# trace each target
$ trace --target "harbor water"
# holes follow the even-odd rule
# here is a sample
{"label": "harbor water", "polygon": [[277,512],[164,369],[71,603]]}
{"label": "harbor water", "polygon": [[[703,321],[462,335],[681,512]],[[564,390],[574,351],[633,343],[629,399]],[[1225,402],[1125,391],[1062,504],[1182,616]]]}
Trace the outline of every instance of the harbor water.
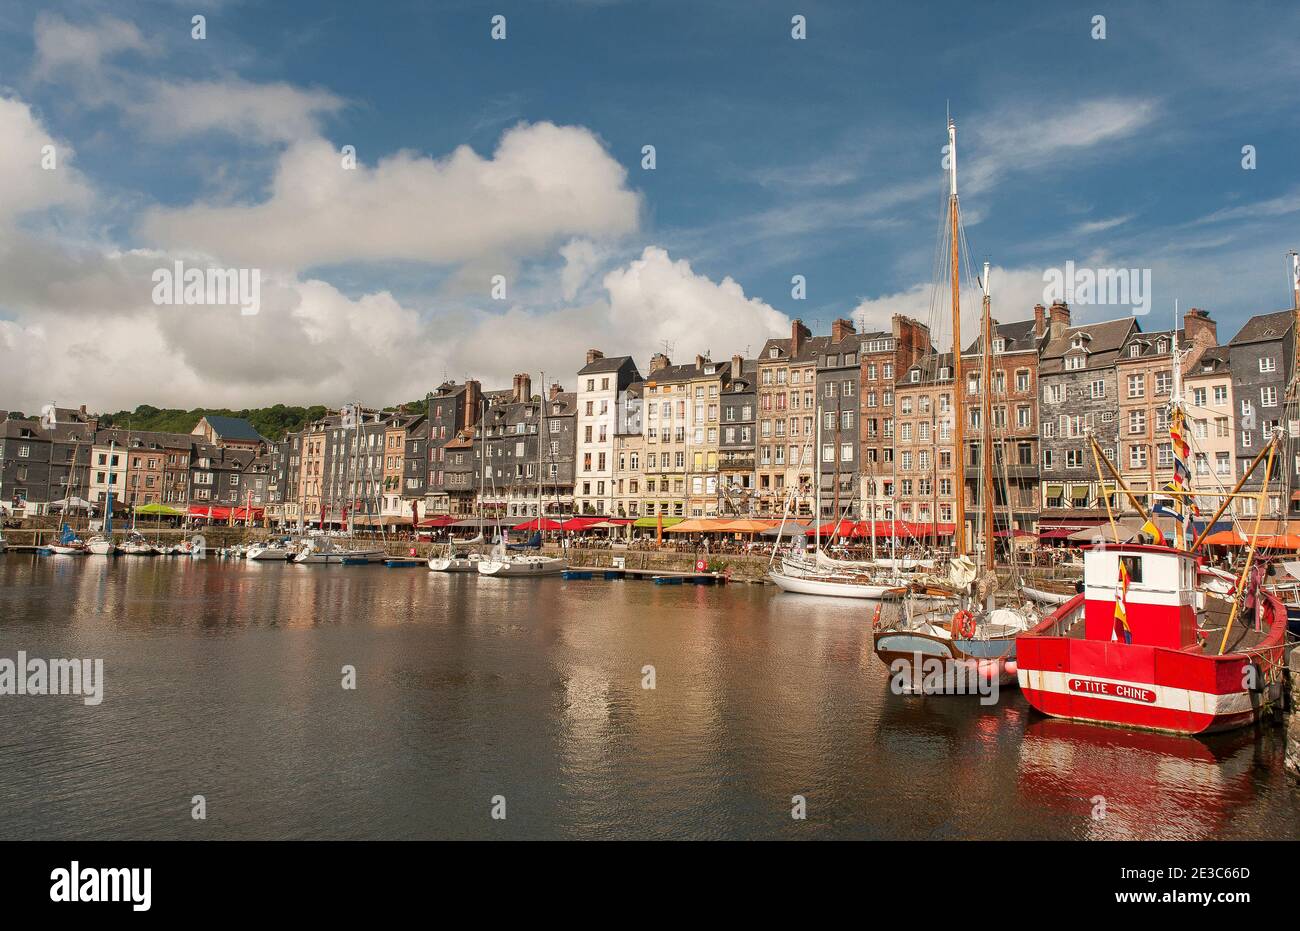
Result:
{"label": "harbor water", "polygon": [[1272,725],[1200,741],[1059,722],[1035,715],[1013,687],[988,707],[973,697],[897,696],[871,647],[871,604],[779,594],[770,586],[666,586],[637,581],[510,580],[377,566],[341,567],[164,558],[41,557],[11,553],[0,557],[0,660],[26,657],[103,659],[102,701],[91,705],[77,695],[0,694],[0,836],[6,839],[541,838],[859,838],[863,839],[1062,838],[1300,838],[1300,791],[1283,770],[1284,730]]}

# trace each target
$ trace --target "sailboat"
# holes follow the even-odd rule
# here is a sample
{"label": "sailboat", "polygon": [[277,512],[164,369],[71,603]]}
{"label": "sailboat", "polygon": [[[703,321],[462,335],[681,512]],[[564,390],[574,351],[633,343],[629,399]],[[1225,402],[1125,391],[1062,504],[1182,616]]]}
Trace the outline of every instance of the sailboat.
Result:
{"label": "sailboat", "polygon": [[[520,548],[537,548],[538,553],[511,552],[508,548],[503,534],[499,539],[490,556],[477,561],[476,568],[480,575],[495,577],[539,577],[562,574],[568,567],[567,557],[563,556],[546,556],[540,552],[542,517],[544,511],[543,494],[542,446],[546,441],[545,398],[539,402],[539,425],[537,438],[538,500],[537,532],[534,538]],[[543,371],[541,381],[545,386],[545,376]]]}
{"label": "sailboat", "polygon": [[[814,559],[810,563],[802,553],[793,552],[782,558],[780,570],[769,568],[769,577],[783,592],[828,597],[882,600],[902,597],[906,592],[906,585],[900,578],[884,578],[879,569],[860,562],[837,560],[824,553],[821,543],[821,487],[820,464],[816,463],[814,472],[816,482],[814,544]],[[815,448],[821,450],[822,416],[817,417]],[[838,474],[834,478],[838,486]]]}
{"label": "sailboat", "polygon": [[[111,556],[117,554],[117,548],[112,537],[112,523],[113,497],[111,487],[106,494],[105,507],[104,528],[103,533],[91,537],[86,543],[86,549],[89,554]],[[110,454],[113,448],[110,442]]]}
{"label": "sailboat", "polygon": [[[985,262],[983,279],[981,410],[981,500],[983,504],[983,566],[978,568],[966,552],[964,483],[965,415],[960,399],[963,388],[960,304],[960,212],[957,188],[957,155],[955,122],[948,120],[949,164],[948,232],[951,248],[951,272],[954,439],[955,461],[958,470],[955,501],[955,556],[949,562],[947,582],[951,600],[927,604],[909,596],[897,618],[886,623],[873,622],[874,651],[884,663],[913,683],[925,682],[925,693],[967,692],[973,680],[1008,684],[1016,680],[1016,636],[1031,626],[1034,619],[1021,609],[996,607],[994,598],[998,585],[995,561],[992,415],[992,345],[990,266]],[[944,674],[932,677],[928,671],[938,668]],[[955,607],[950,618],[941,616]]]}

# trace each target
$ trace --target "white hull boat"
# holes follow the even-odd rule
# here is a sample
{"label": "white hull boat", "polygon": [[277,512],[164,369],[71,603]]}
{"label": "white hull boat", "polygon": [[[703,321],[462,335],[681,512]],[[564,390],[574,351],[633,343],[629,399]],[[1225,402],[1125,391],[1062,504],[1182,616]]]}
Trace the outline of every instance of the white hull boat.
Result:
{"label": "white hull boat", "polygon": [[459,554],[450,556],[431,557],[428,561],[429,571],[442,572],[477,572],[479,563],[485,558],[478,554]]}
{"label": "white hull boat", "polygon": [[784,592],[831,597],[882,600],[902,598],[907,587],[854,580],[847,577],[813,576],[771,571],[769,575],[773,582]]}
{"label": "white hull boat", "polygon": [[84,544],[49,544],[48,548],[53,555],[80,556],[88,555],[88,551]]}
{"label": "white hull boat", "polygon": [[118,552],[118,548],[112,540],[97,535],[87,542],[86,548],[91,555],[112,556]]}
{"label": "white hull boat", "polygon": [[482,575],[498,577],[540,577],[560,574],[567,569],[567,560],[562,557],[551,557],[536,555],[513,555],[502,558],[492,558],[480,559],[477,563],[477,571]]}
{"label": "white hull boat", "polygon": [[1025,597],[1040,604],[1055,605],[1063,604],[1075,597],[1075,592],[1062,593],[1049,590],[1036,588],[1026,584],[1022,586],[1021,590]]}
{"label": "white hull boat", "polygon": [[254,544],[247,549],[245,558],[250,561],[274,561],[285,562],[294,556],[294,549],[287,544],[266,543],[264,544]]}
{"label": "white hull boat", "polygon": [[345,561],[375,563],[382,562],[388,557],[385,550],[377,548],[346,549],[339,546],[329,537],[308,539],[291,561],[300,564],[317,564],[342,565]]}

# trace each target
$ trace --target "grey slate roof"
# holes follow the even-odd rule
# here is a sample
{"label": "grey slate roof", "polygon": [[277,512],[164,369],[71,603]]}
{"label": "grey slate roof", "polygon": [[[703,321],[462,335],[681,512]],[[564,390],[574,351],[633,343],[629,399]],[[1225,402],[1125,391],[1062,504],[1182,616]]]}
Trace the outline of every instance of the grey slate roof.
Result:
{"label": "grey slate roof", "polygon": [[208,424],[219,438],[226,440],[247,441],[260,441],[264,439],[247,419],[216,415],[207,415],[205,418]]}

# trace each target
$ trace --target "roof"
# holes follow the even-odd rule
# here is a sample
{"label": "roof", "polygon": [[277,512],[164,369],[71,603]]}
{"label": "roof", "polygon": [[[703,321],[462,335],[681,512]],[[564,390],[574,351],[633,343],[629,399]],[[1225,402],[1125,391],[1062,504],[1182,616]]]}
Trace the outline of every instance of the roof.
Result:
{"label": "roof", "polygon": [[[914,363],[902,369],[896,383],[898,387],[920,386],[951,383],[952,379],[953,353],[949,352],[945,353],[935,353],[931,352],[921,357]],[[940,383],[937,377],[938,370],[948,368],[948,378]],[[920,372],[919,380],[915,382],[911,381],[911,372],[913,368],[919,368]]]}
{"label": "roof", "polygon": [[1228,346],[1214,346],[1206,349],[1199,358],[1196,363],[1187,373],[1184,377],[1189,378],[1200,376],[1228,375]]}
{"label": "roof", "polygon": [[[1026,320],[1003,323],[992,321],[995,340],[999,338],[1004,340],[1004,352],[1014,352],[1038,350],[1041,338],[1034,335],[1035,320],[1031,318]],[[963,356],[978,354],[982,351],[982,334],[963,350]]]}
{"label": "roof", "polygon": [[1064,358],[1070,352],[1076,337],[1083,337],[1083,342],[1088,354],[1088,362],[1084,370],[1102,368],[1112,365],[1132,330],[1137,327],[1137,322],[1133,316],[1067,328],[1061,336],[1049,340],[1040,357],[1040,373],[1046,375],[1064,372]]}
{"label": "roof", "polygon": [[1229,345],[1235,345],[1283,338],[1290,330],[1294,322],[1295,310],[1285,310],[1271,313],[1252,316],[1236,335],[1230,340]]}
{"label": "roof", "polygon": [[225,440],[248,441],[260,442],[264,439],[247,419],[217,415],[206,415],[203,419],[213,431],[218,438]]}
{"label": "roof", "polygon": [[627,363],[633,362],[631,356],[623,355],[598,358],[587,364],[577,373],[581,376],[589,374],[610,373],[618,371]]}

